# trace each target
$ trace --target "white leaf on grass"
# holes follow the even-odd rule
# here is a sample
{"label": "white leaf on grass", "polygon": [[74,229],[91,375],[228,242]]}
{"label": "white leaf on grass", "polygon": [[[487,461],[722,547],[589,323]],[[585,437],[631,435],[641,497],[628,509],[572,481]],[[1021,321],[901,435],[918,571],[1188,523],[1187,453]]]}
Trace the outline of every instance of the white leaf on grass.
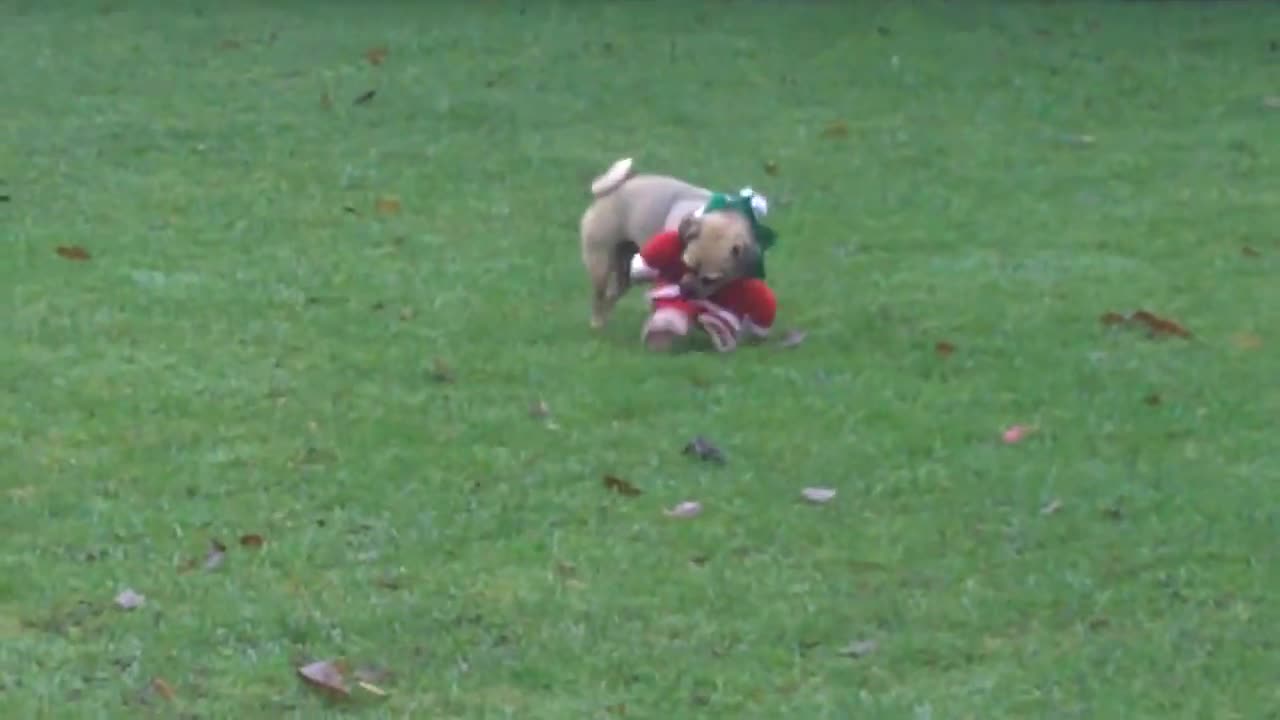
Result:
{"label": "white leaf on grass", "polygon": [[696,501],[685,501],[678,504],[672,508],[664,511],[665,515],[672,518],[685,519],[696,517],[701,514],[703,508],[701,503]]}
{"label": "white leaf on grass", "polygon": [[810,502],[819,504],[828,502],[836,497],[837,492],[834,488],[820,487],[806,487],[801,492],[802,496]]}
{"label": "white leaf on grass", "polygon": [[116,605],[125,610],[132,610],[140,607],[145,604],[145,597],[131,589],[125,589],[115,597],[115,601]]}

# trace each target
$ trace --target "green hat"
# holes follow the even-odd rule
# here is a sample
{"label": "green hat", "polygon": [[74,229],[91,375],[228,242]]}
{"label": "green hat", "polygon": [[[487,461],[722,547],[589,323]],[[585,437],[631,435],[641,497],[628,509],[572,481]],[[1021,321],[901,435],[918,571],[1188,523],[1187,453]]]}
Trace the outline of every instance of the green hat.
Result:
{"label": "green hat", "polygon": [[765,279],[764,252],[776,244],[777,234],[773,229],[761,223],[760,219],[766,215],[768,207],[765,197],[758,194],[748,187],[735,194],[715,193],[699,212],[699,214],[713,211],[728,210],[737,211],[747,218],[751,226],[754,239],[760,250],[755,265],[749,272],[751,276],[760,279]]}

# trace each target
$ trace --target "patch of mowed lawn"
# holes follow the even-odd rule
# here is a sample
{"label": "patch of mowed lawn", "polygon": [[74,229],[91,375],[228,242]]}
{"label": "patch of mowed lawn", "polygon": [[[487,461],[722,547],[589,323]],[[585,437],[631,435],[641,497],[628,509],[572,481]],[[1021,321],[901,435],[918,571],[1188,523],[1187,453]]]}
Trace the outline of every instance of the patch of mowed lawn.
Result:
{"label": "patch of mowed lawn", "polygon": [[[1280,117],[1280,23],[1265,4],[475,3],[94,3],[9,3],[0,52],[6,70],[0,148],[4,351],[0,353],[0,705],[7,717],[321,717],[348,714],[437,718],[1262,717],[1276,708],[1276,450]],[[751,184],[770,196],[781,241],[768,260],[784,327],[809,331],[802,346],[653,358],[640,351],[641,294],[627,297],[607,331],[592,334],[575,230],[589,179],[620,155],[727,190]],[[304,661],[336,658],[393,672],[333,705],[294,675]],[[1098,318],[1143,308],[1180,322],[1194,337],[1156,339]],[[679,451],[697,433],[725,450],[727,465],[700,463]],[[704,503],[701,517],[672,520],[662,510],[686,499]],[[832,503],[804,504],[804,486],[835,487]],[[635,498],[607,491],[606,473],[642,490]],[[1035,428],[1020,444],[999,442],[1011,424]],[[127,588],[146,597],[133,611],[112,603]],[[211,542],[228,548],[204,568]]]}

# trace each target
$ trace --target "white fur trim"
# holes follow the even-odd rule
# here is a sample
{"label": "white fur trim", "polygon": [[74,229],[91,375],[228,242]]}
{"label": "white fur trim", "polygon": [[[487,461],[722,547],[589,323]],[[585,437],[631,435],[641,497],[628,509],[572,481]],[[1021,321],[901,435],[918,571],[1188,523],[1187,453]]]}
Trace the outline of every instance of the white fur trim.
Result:
{"label": "white fur trim", "polygon": [[698,322],[707,332],[716,350],[720,352],[727,352],[733,350],[736,346],[736,338],[734,333],[718,316],[704,313],[698,316]]}
{"label": "white fur trim", "polygon": [[679,286],[675,284],[666,284],[655,287],[646,294],[651,300],[664,299],[673,299],[681,297],[681,292]]}
{"label": "white fur trim", "polygon": [[661,331],[671,332],[681,336],[687,335],[689,327],[688,317],[682,312],[674,308],[659,308],[653,312],[642,330],[642,341],[647,338],[650,332]]}
{"label": "white fur trim", "polygon": [[768,212],[768,202],[765,196],[756,192],[751,187],[745,187],[740,192],[741,196],[749,198],[752,209],[757,219],[764,218]]}
{"label": "white fur trim", "polygon": [[763,338],[769,335],[771,328],[758,325],[750,320],[750,318],[745,318],[742,324],[743,330],[754,337]]}
{"label": "white fur trim", "polygon": [[611,165],[608,170],[593,180],[590,187],[593,196],[599,198],[612,192],[630,177],[633,165],[633,158],[627,157],[618,160]]}
{"label": "white fur trim", "polygon": [[633,281],[646,281],[654,279],[658,274],[656,270],[648,265],[640,254],[636,253],[632,258],[630,270],[630,276]]}
{"label": "white fur trim", "polygon": [[709,313],[717,317],[736,333],[741,329],[741,322],[735,314],[728,309],[718,304],[708,300],[700,300],[695,303],[705,312]]}

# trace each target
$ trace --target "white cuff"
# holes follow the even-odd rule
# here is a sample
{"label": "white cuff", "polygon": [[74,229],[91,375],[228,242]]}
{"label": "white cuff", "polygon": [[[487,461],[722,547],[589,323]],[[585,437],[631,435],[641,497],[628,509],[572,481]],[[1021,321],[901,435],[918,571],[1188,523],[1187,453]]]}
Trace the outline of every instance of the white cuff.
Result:
{"label": "white cuff", "polygon": [[657,277],[658,272],[647,264],[641,255],[637,253],[632,258],[630,270],[630,276],[633,281],[644,281],[651,280]]}
{"label": "white cuff", "polygon": [[766,197],[756,192],[750,187],[746,187],[740,190],[740,195],[749,199],[753,212],[757,219],[762,219],[767,215],[768,209],[768,203]]}

